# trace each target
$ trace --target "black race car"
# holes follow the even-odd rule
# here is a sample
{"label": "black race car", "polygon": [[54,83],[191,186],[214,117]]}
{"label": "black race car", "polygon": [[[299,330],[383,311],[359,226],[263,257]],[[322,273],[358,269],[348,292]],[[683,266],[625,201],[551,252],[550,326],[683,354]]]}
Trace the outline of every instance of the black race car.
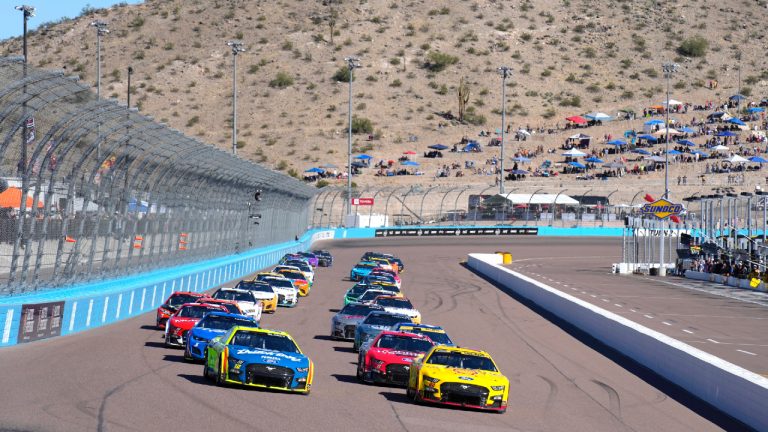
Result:
{"label": "black race car", "polygon": [[325,250],[315,250],[311,252],[316,255],[318,259],[318,266],[323,267],[331,267],[333,264],[333,257],[329,251]]}

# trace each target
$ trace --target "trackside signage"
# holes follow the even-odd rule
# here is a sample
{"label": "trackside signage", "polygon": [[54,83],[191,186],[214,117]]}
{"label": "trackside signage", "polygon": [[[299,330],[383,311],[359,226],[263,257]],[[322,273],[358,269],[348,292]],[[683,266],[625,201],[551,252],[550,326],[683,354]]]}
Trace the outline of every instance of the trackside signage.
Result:
{"label": "trackside signage", "polygon": [[678,216],[685,210],[682,204],[673,203],[665,199],[660,199],[653,202],[644,204],[639,211],[644,215],[648,216],[652,215],[660,219],[665,219],[673,215]]}
{"label": "trackside signage", "polygon": [[428,229],[420,228],[405,228],[377,229],[375,232],[375,237],[404,236],[449,236],[472,235],[538,235],[538,228],[502,228],[490,227],[488,228],[432,228]]}

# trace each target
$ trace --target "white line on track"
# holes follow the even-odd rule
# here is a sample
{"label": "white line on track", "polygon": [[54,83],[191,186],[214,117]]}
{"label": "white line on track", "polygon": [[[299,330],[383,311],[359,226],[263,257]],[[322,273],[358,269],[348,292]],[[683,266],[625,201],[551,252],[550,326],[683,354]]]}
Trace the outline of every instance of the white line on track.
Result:
{"label": "white line on track", "polygon": [[630,311],[636,313],[637,311],[637,310],[630,308]]}
{"label": "white line on track", "polygon": [[682,331],[687,333],[690,334],[694,334],[694,332],[686,329],[683,329]]}
{"label": "white line on track", "polygon": [[589,295],[593,298],[596,298],[598,296],[591,294]]}
{"label": "white line on track", "polygon": [[622,305],[618,304],[614,304],[614,306],[621,308],[624,307]]}
{"label": "white line on track", "polygon": [[607,299],[600,299],[604,302],[609,302],[609,300]]}
{"label": "white line on track", "polygon": [[663,324],[668,326],[672,326],[672,324],[668,322],[664,321],[662,321]]}
{"label": "white line on track", "polygon": [[720,342],[717,341],[709,338],[706,339],[706,340],[711,342],[715,344],[719,344]]}
{"label": "white line on track", "polygon": [[647,314],[643,316],[647,317],[645,318],[653,319],[653,316]]}
{"label": "white line on track", "polygon": [[756,356],[757,354],[747,351],[743,350],[737,349],[738,352],[740,352],[751,355]]}

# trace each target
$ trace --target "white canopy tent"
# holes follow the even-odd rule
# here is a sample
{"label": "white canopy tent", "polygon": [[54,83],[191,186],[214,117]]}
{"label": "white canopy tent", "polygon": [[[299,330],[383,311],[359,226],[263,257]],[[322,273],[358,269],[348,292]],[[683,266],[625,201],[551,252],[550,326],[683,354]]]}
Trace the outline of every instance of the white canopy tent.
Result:
{"label": "white canopy tent", "polygon": [[563,194],[497,194],[493,197],[497,200],[502,200],[506,199],[511,205],[520,204],[548,204],[579,205],[578,201],[567,195]]}

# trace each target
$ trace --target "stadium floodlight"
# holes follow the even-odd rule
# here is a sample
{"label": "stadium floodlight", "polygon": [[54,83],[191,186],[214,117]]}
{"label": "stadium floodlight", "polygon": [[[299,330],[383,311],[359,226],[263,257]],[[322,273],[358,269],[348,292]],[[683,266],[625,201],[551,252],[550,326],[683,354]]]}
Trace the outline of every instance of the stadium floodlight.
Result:
{"label": "stadium floodlight", "polygon": [[97,99],[100,99],[101,65],[101,37],[109,33],[108,24],[100,20],[97,20],[90,23],[90,25],[96,29],[97,39]]}
{"label": "stadium floodlight", "polygon": [[346,203],[347,211],[347,215],[351,215],[352,209],[351,201],[352,195],[351,187],[352,171],[352,91],[353,73],[354,69],[361,67],[358,57],[350,56],[344,59],[347,63],[349,73],[348,77],[349,83],[348,108],[348,166],[347,189],[347,198]]}
{"label": "stadium floodlight", "polygon": [[502,78],[502,107],[501,111],[502,121],[501,128],[500,171],[499,194],[505,194],[504,179],[504,160],[505,134],[506,112],[505,108],[506,96],[505,92],[506,84],[506,79],[511,77],[512,71],[510,67],[502,66],[497,69]]}

